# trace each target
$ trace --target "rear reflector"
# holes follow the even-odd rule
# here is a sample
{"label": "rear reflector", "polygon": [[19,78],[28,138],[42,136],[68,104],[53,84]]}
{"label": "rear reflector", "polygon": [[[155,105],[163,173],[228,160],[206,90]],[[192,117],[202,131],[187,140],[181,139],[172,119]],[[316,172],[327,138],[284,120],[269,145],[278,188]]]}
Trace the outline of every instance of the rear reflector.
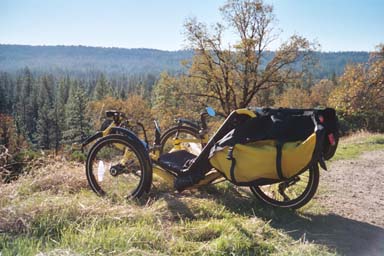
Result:
{"label": "rear reflector", "polygon": [[330,133],[328,136],[329,141],[332,146],[334,146],[336,144],[335,139],[333,133]]}

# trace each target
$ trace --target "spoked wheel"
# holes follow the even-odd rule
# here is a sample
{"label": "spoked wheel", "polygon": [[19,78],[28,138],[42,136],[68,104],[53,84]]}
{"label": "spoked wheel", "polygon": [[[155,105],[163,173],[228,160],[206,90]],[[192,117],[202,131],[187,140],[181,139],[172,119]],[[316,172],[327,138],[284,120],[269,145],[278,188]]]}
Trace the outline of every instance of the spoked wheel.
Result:
{"label": "spoked wheel", "polygon": [[145,192],[149,190],[152,179],[152,172],[149,160],[145,157],[145,153],[142,148],[137,142],[129,140],[125,137],[121,135],[109,135],[99,140],[90,150],[87,158],[86,167],[86,174],[88,182],[94,192],[101,196],[106,196],[118,201],[123,199],[139,197]]}
{"label": "spoked wheel", "polygon": [[178,139],[180,142],[180,146],[179,148],[187,151],[193,154],[198,155],[201,151],[204,145],[201,140],[199,135],[199,131],[195,128],[187,126],[175,126],[177,127],[172,127],[165,131],[161,138],[161,151],[160,149],[161,154],[168,153],[177,148],[175,144],[175,139]]}
{"label": "spoked wheel", "polygon": [[289,180],[269,185],[255,186],[251,186],[250,188],[253,193],[257,198],[266,203],[277,207],[288,208],[296,209],[302,207],[310,201],[314,195],[317,189],[319,181],[319,169],[317,163],[301,174],[297,176],[290,178]]}

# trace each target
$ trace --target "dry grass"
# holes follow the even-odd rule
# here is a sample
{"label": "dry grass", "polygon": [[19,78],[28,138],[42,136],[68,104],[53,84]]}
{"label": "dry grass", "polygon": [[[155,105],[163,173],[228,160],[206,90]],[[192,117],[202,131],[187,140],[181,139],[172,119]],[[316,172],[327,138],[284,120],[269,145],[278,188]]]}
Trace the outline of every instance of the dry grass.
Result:
{"label": "dry grass", "polygon": [[126,207],[126,205],[115,205],[111,202],[95,196],[89,191],[87,182],[85,177],[83,165],[75,163],[61,162],[52,162],[35,171],[21,177],[15,182],[8,184],[4,184],[0,186],[0,230],[14,233],[25,232],[30,232],[31,223],[41,216],[48,215],[52,216],[66,215],[72,220],[81,219],[92,217],[109,216],[114,219],[129,218],[138,214],[137,213],[145,210],[138,205],[135,207]]}
{"label": "dry grass", "polygon": [[[231,254],[240,255],[325,255],[334,254],[329,249],[298,238],[285,231],[270,225],[275,222],[300,222],[305,220],[301,215],[319,213],[315,201],[297,213],[261,207],[258,202],[254,200],[246,189],[239,189],[228,183],[207,187],[202,190],[177,194],[168,190],[158,181],[150,194],[139,200],[123,202],[116,202],[96,196],[88,187],[83,164],[46,158],[39,160],[31,171],[10,184],[0,184],[0,248],[2,255],[107,255],[227,255]],[[336,158],[352,157],[362,151],[383,148],[384,135],[360,132],[341,139]]]}
{"label": "dry grass", "polygon": [[331,160],[352,159],[358,157],[362,153],[367,151],[380,150],[384,150],[384,134],[376,133],[372,133],[364,131],[361,131],[342,138],[339,142],[338,148],[335,157]]}
{"label": "dry grass", "polygon": [[353,133],[347,136],[341,138],[341,143],[346,144],[354,144],[359,143],[367,139],[367,138],[371,138],[376,136],[380,136],[383,134],[378,133],[374,133],[363,130],[360,130],[360,131]]}
{"label": "dry grass", "polygon": [[[1,255],[163,255],[325,255],[334,254],[331,249],[315,244],[293,234],[301,231],[280,229],[292,223],[312,224],[305,216],[309,213],[318,216],[320,211],[314,201],[297,213],[262,207],[249,193],[246,189],[240,189],[228,183],[207,187],[202,190],[178,194],[170,191],[158,181],[150,194],[139,200],[123,202],[116,202],[96,196],[88,187],[83,164],[47,158],[37,160],[30,172],[9,184],[0,184],[0,245]],[[336,158],[349,158],[367,150],[384,149],[384,135],[361,132],[341,139]]]}
{"label": "dry grass", "polygon": [[34,175],[34,177],[30,185],[34,192],[43,191],[49,191],[54,194],[69,193],[73,194],[77,193],[83,189],[88,188],[88,185],[84,173],[85,172],[83,166],[79,164],[73,163],[68,164],[67,162],[54,162],[47,165],[38,170]]}
{"label": "dry grass", "polygon": [[208,187],[204,190],[180,194],[154,189],[151,194],[140,200],[124,202],[116,202],[98,197],[88,188],[83,164],[60,161],[46,160],[43,166],[21,177],[12,184],[0,184],[0,248],[3,255],[152,255],[270,255],[268,254],[285,255],[289,252],[294,255],[326,255],[330,253],[325,247],[306,242],[298,241],[283,231],[270,226],[269,218],[285,219],[286,212],[281,213],[273,209],[260,207],[249,195],[227,183],[216,186]]}

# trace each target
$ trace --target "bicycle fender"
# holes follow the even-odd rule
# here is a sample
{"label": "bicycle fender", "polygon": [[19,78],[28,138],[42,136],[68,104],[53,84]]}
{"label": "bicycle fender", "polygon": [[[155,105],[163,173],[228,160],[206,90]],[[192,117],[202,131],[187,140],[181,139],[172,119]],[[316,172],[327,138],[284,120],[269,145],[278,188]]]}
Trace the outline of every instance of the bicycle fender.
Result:
{"label": "bicycle fender", "polygon": [[[118,127],[113,127],[110,131],[109,135],[110,134],[122,134],[126,136],[130,139],[136,141],[140,141],[134,133],[124,128]],[[93,141],[102,137],[103,137],[103,131],[99,131],[93,135],[85,139],[86,140],[82,143],[82,147],[84,147],[86,146]]]}
{"label": "bicycle fender", "polygon": [[145,153],[148,160],[150,159],[148,150],[144,145],[142,141],[131,131],[125,128],[119,127],[114,127],[112,128],[111,129],[110,134],[121,134],[127,137],[128,140],[134,141],[138,144]]}
{"label": "bicycle fender", "polygon": [[182,118],[178,118],[180,119],[177,119],[177,122],[182,125],[184,124],[197,129],[198,130],[200,129],[199,125],[193,121],[186,119]]}
{"label": "bicycle fender", "polygon": [[104,134],[100,131],[95,134],[85,139],[86,140],[82,143],[82,147],[85,147],[86,146],[93,141],[97,139],[102,137],[103,135]]}

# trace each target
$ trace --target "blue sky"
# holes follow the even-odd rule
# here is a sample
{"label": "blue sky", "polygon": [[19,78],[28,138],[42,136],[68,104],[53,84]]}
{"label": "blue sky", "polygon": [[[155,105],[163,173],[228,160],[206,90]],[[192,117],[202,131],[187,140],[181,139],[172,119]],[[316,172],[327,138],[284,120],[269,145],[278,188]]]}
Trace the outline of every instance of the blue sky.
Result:
{"label": "blue sky", "polygon": [[[50,0],[0,0],[0,44],[62,45],[79,45],[134,48],[152,48],[166,50],[175,50],[182,49],[185,45],[183,33],[183,23],[187,17],[195,17],[199,20],[210,24],[220,20],[220,14],[218,8],[224,4],[225,0]],[[272,3],[277,21],[276,27],[281,29],[281,35],[274,45],[275,46],[294,33],[304,36],[321,44],[321,51],[372,51],[377,44],[384,43],[384,0],[267,0],[266,3]],[[232,41],[230,33],[227,38]]]}

